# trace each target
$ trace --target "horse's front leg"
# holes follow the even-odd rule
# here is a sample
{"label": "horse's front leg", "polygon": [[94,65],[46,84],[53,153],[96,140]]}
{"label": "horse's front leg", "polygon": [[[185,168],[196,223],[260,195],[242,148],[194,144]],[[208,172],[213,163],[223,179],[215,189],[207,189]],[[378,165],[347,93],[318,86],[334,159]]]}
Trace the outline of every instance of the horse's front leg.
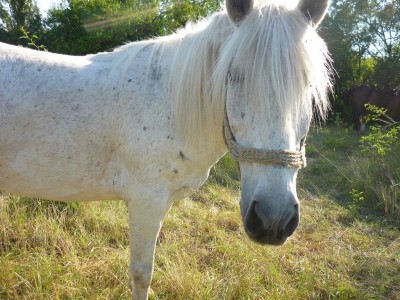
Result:
{"label": "horse's front leg", "polygon": [[139,200],[127,199],[127,203],[129,214],[130,246],[130,268],[132,284],[132,300],[142,300],[147,299],[153,271],[153,265],[155,248],[157,237],[161,227],[164,218],[170,206],[166,201],[157,201],[157,199],[143,199]]}

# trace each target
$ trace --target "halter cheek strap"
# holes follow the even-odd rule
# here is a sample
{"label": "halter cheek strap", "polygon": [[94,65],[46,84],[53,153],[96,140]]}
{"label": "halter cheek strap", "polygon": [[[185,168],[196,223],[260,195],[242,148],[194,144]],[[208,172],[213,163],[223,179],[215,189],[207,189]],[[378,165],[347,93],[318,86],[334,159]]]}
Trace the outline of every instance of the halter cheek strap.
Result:
{"label": "halter cheek strap", "polygon": [[302,143],[300,151],[295,151],[281,150],[277,151],[273,150],[264,150],[252,148],[248,148],[242,147],[237,143],[231,130],[227,116],[226,112],[223,123],[223,134],[227,147],[230,152],[232,157],[238,162],[256,163],[270,165],[274,165],[297,168],[301,168],[306,166],[305,148],[305,144]]}

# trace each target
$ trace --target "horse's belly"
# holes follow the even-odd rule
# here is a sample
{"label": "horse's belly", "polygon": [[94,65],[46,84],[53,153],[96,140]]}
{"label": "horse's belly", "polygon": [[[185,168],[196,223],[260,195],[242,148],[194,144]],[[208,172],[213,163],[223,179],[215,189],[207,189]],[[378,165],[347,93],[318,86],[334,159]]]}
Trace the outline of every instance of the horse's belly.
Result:
{"label": "horse's belly", "polygon": [[0,190],[23,195],[55,200],[73,201],[86,200],[117,199],[122,198],[113,191],[113,180],[109,165],[111,160],[110,154],[106,155],[107,149],[98,145],[91,145],[89,141],[82,139],[82,143],[73,143],[72,138],[64,137],[60,139],[51,136],[47,139],[43,138],[45,135],[35,133],[35,131],[29,132],[20,132],[10,136],[3,131],[6,124],[0,131]]}
{"label": "horse's belly", "polygon": [[34,198],[38,198],[50,200],[55,200],[67,202],[84,202],[89,201],[108,200],[121,199],[121,197],[114,193],[106,190],[102,191],[101,189],[90,189],[86,191],[76,191],[76,186],[70,186],[66,185],[62,187],[58,186],[50,187],[46,185],[41,185],[36,182],[33,182],[29,180],[25,181],[20,179],[14,182],[0,181],[0,190],[16,194]]}
{"label": "horse's belly", "polygon": [[56,200],[72,201],[85,200],[120,199],[113,191],[113,179],[108,167],[113,157],[116,132],[103,125],[96,116],[100,115],[104,120],[104,114],[100,114],[98,109],[93,108],[93,116],[88,113],[90,107],[83,107],[82,109],[69,98],[63,98],[65,101],[46,99],[48,105],[42,107],[37,99],[30,99],[25,102],[22,98],[17,101],[0,97],[0,190],[24,195]]}
{"label": "horse's belly", "polygon": [[87,201],[111,199],[120,199],[120,196],[112,190],[112,188],[106,185],[104,180],[99,180],[96,184],[93,179],[89,181],[82,178],[80,181],[76,173],[74,175],[63,173],[61,170],[58,175],[51,171],[51,167],[48,168],[49,172],[32,172],[35,168],[29,171],[29,166],[26,170],[18,169],[10,169],[8,166],[0,165],[0,190],[12,193],[26,196],[53,200],[68,201]]}

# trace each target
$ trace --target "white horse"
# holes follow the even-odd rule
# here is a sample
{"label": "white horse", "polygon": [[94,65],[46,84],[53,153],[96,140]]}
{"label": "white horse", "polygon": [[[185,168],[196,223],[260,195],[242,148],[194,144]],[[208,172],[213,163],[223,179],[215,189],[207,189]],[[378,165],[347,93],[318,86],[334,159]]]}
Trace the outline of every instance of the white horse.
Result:
{"label": "white horse", "polygon": [[253,4],[253,0],[226,0],[226,10],[196,25],[164,38],[128,44],[108,53],[77,57],[41,52],[0,44],[0,189],[27,196],[65,201],[87,201],[107,199],[125,199],[129,212],[131,262],[130,266],[133,284],[133,299],[146,299],[152,275],[156,239],[166,213],[174,201],[185,197],[205,181],[213,164],[230,148],[234,157],[239,161],[242,178],[241,212],[246,231],[251,239],[264,244],[282,244],[295,230],[299,221],[299,203],[296,193],[296,179],[298,168],[304,165],[304,141],[315,109],[322,118],[329,107],[326,93],[330,86],[329,60],[326,47],[314,30],[325,15],[329,0],[302,0],[293,6],[270,2]]}

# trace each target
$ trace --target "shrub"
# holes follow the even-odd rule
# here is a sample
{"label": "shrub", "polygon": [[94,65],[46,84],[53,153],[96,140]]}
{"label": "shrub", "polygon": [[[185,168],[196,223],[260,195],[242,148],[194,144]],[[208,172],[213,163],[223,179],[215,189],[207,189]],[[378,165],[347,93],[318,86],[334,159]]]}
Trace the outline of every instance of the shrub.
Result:
{"label": "shrub", "polygon": [[400,149],[400,144],[398,138],[400,134],[400,124],[389,118],[386,114],[386,110],[369,105],[365,107],[370,111],[368,121],[383,121],[384,125],[379,125],[375,124],[370,127],[370,133],[360,138],[361,155],[351,157],[351,163],[353,167],[354,189],[358,191],[363,191],[366,199],[373,200],[378,199],[379,206],[381,206],[386,214],[392,214],[397,217],[400,217],[400,159],[399,155]]}

